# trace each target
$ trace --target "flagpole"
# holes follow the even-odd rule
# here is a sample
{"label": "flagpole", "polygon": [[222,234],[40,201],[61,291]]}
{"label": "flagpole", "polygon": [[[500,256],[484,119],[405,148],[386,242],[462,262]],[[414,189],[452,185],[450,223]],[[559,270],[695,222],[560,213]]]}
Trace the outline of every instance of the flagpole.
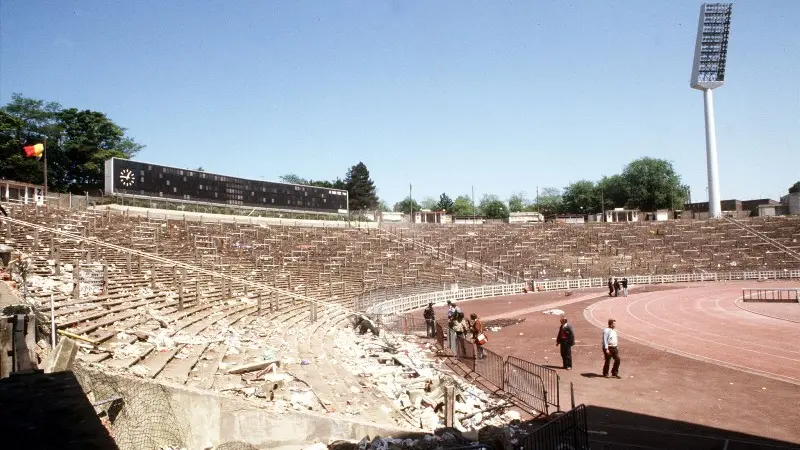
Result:
{"label": "flagpole", "polygon": [[47,189],[47,164],[46,141],[46,136],[44,137],[43,152],[43,180],[44,178],[43,187],[43,204],[46,205]]}

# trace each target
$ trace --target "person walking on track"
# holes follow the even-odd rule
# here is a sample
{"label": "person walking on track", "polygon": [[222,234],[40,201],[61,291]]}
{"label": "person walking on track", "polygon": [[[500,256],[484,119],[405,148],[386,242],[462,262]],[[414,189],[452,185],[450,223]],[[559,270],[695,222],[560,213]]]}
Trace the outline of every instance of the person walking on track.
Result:
{"label": "person walking on track", "polygon": [[613,296],[614,289],[613,286],[612,278],[609,278],[608,281],[609,297]]}
{"label": "person walking on track", "polygon": [[608,319],[608,327],[603,329],[603,350],[605,362],[603,368],[603,376],[607,378],[609,377],[609,370],[610,362],[613,358],[614,363],[611,369],[611,377],[620,378],[619,373],[620,359],[619,354],[617,333],[615,329],[615,319]]}
{"label": "person walking on track", "polygon": [[428,338],[436,337],[435,314],[433,306],[433,303],[429,303],[427,308],[424,310],[423,314],[426,324],[426,333]]}
{"label": "person walking on track", "polygon": [[628,282],[627,278],[623,278],[621,283],[623,292],[623,296],[626,297],[628,296]]}
{"label": "person walking on track", "polygon": [[571,348],[575,343],[573,330],[571,325],[565,315],[562,315],[560,320],[561,324],[556,339],[556,346],[560,346],[560,353],[562,358],[563,368],[567,370],[572,370],[572,353]]}
{"label": "person walking on track", "polygon": [[615,278],[613,282],[613,284],[614,296],[617,297],[619,296],[620,287],[620,283],[618,279]]}

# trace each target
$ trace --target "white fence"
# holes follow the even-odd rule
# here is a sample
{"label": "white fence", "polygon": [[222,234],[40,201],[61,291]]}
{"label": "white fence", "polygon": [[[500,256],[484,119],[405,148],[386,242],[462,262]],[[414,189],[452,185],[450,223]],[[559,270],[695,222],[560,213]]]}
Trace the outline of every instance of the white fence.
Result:
{"label": "white fence", "polygon": [[[485,286],[433,292],[420,294],[383,301],[368,308],[366,313],[384,315],[400,313],[425,306],[429,303],[439,304],[449,301],[456,302],[466,300],[510,295],[522,293],[526,286],[525,282],[510,284]],[[782,270],[756,271],[660,275],[628,276],[629,284],[633,285],[700,282],[712,281],[761,280],[794,279],[800,279],[800,269],[792,270]],[[603,287],[607,286],[608,278],[589,278],[585,279],[570,279],[532,282],[533,291],[548,291]]]}

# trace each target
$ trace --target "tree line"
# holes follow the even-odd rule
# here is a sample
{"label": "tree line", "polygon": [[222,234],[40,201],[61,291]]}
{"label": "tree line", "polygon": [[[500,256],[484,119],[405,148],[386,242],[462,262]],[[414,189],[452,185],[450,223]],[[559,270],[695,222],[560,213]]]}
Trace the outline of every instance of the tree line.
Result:
{"label": "tree line", "polygon": [[[547,216],[555,214],[592,214],[619,207],[649,211],[660,209],[679,209],[692,197],[688,186],[683,185],[671,162],[663,159],[645,157],[630,162],[617,174],[602,177],[596,181],[584,180],[576,181],[563,188],[545,187],[531,197],[525,192],[516,192],[504,200],[496,195],[486,194],[476,201],[466,193],[452,198],[445,192],[437,198],[425,197],[420,200],[408,197],[391,206],[377,197],[377,189],[365,164],[361,161],[350,167],[343,176],[330,180],[311,180],[292,173],[280,177],[282,182],[348,190],[351,211],[372,210],[407,212],[424,209],[445,211],[458,216],[476,215],[494,219],[506,219],[511,212],[534,211]],[[95,194],[103,190],[104,161],[112,157],[131,158],[145,147],[126,134],[126,129],[115,123],[103,113],[86,109],[64,108],[59,103],[27,98],[15,92],[10,102],[0,109],[0,177],[35,184],[43,184],[42,160],[25,156],[22,147],[46,141],[48,188],[54,191]],[[800,181],[790,187],[789,192],[800,192]]]}
{"label": "tree line", "polygon": [[597,181],[582,180],[574,182],[563,188],[544,187],[532,198],[525,192],[516,192],[504,201],[495,195],[487,194],[482,196],[476,204],[469,195],[460,195],[453,200],[447,193],[442,193],[438,200],[432,197],[425,197],[420,202],[408,197],[394,205],[394,211],[409,212],[412,208],[416,211],[421,209],[444,210],[458,216],[477,215],[492,219],[507,219],[510,212],[539,212],[547,217],[556,214],[592,214],[619,207],[649,211],[660,209],[680,209],[690,195],[689,186],[682,185],[680,176],[676,173],[671,162],[661,159],[645,157],[636,160],[625,166],[620,174],[605,176]]}
{"label": "tree line", "polygon": [[112,121],[102,112],[63,107],[59,103],[27,98],[15,92],[10,102],[0,109],[0,178],[42,185],[44,176],[43,162],[36,158],[26,156],[22,150],[23,146],[46,143],[47,173],[48,188],[57,191],[81,194],[87,193],[96,194],[103,189],[104,161],[112,157],[129,158],[134,156],[144,147],[126,134],[126,130]]}

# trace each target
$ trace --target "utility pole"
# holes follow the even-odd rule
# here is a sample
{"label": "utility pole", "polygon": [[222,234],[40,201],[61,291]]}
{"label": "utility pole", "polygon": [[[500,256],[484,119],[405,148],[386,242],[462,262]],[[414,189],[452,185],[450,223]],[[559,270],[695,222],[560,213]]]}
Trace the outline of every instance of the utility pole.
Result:
{"label": "utility pole", "polygon": [[410,223],[414,223],[413,206],[412,188],[412,184],[410,182],[409,187],[409,204],[411,213],[410,214]]}
{"label": "utility pole", "polygon": [[473,226],[475,223],[476,214],[475,205],[474,186],[471,186],[472,206],[472,212]]}

